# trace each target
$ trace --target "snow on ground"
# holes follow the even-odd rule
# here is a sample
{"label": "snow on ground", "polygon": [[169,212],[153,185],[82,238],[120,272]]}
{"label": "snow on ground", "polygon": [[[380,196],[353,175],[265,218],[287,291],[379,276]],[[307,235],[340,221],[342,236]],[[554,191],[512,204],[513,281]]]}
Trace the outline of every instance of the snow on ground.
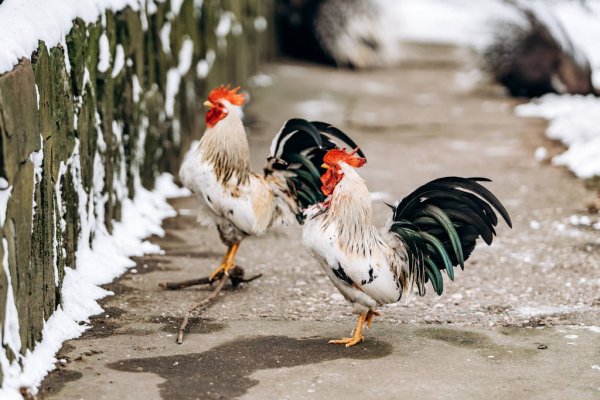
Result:
{"label": "snow on ground", "polygon": [[[164,218],[174,216],[177,212],[166,202],[167,198],[189,195],[188,191],[177,187],[174,183],[171,175],[164,174],[157,178],[155,191],[149,191],[137,184],[135,199],[125,198],[122,203],[124,220],[120,222],[114,222],[112,236],[105,228],[102,221],[94,220],[92,204],[93,200],[81,202],[82,224],[82,234],[79,240],[77,256],[77,264],[75,268],[65,268],[65,275],[62,288],[63,303],[46,322],[42,334],[42,341],[38,343],[33,350],[9,363],[5,353],[0,350],[0,360],[4,373],[0,398],[5,399],[21,399],[19,392],[20,387],[36,388],[48,372],[53,369],[56,361],[55,355],[64,341],[77,337],[88,328],[89,317],[103,311],[96,301],[112,293],[99,286],[110,282],[135,264],[129,257],[152,253],[160,252],[160,248],[144,239],[151,235],[164,235],[161,223]],[[18,325],[6,324],[3,334],[4,342],[17,354],[20,348]],[[76,150],[68,166],[76,173],[80,172],[78,152]],[[78,189],[80,200],[86,200],[87,194],[80,185]],[[89,236],[94,229],[94,237],[91,247],[89,243]],[[6,268],[8,264],[5,259],[2,265]],[[16,315],[12,320],[19,321]],[[9,253],[5,251],[5,258]]]}
{"label": "snow on ground", "polygon": [[[523,17],[504,2],[499,0],[484,0],[475,2],[467,0],[377,0],[385,18],[393,19],[395,30],[391,33],[401,40],[455,44],[481,50],[489,43],[499,21],[523,22]],[[579,177],[585,179],[600,175],[600,99],[590,96],[548,95],[517,108],[517,114],[526,117],[540,117],[551,120],[546,134],[550,139],[559,140],[568,148],[566,152],[554,158],[552,163],[567,167]],[[600,88],[600,17],[600,1],[581,2],[562,0],[550,2],[543,0],[523,0],[517,1],[533,9],[538,17],[545,22],[564,48],[575,53],[585,55],[591,64],[595,86]],[[543,158],[541,151],[536,153],[536,158]],[[571,49],[571,42],[576,49]]]}
{"label": "snow on ground", "polygon": [[[62,303],[45,323],[42,333],[42,340],[22,356],[17,310],[15,306],[8,264],[7,240],[3,240],[4,256],[2,263],[9,287],[8,291],[4,329],[0,334],[2,341],[17,357],[10,363],[4,349],[0,349],[0,363],[4,374],[0,399],[21,399],[19,388],[27,387],[34,393],[46,374],[54,368],[55,355],[65,340],[77,337],[88,328],[89,316],[103,312],[96,301],[112,293],[99,287],[109,282],[136,264],[128,258],[161,251],[158,247],[144,240],[148,236],[165,234],[161,226],[162,219],[175,215],[175,210],[166,202],[166,198],[188,195],[188,190],[178,188],[167,173],[157,178],[154,192],[140,186],[139,165],[143,156],[143,146],[147,124],[142,123],[135,164],[133,168],[135,195],[133,201],[127,197],[124,163],[114,183],[118,196],[122,203],[123,221],[113,223],[112,235],[107,231],[104,219],[105,196],[101,193],[104,183],[104,170],[101,162],[94,165],[94,189],[88,194],[83,186],[79,153],[79,141],[76,142],[73,154],[67,162],[60,165],[60,175],[70,171],[77,192],[81,227],[75,266],[65,268],[65,275],[62,285]],[[11,187],[2,179],[0,191],[0,223],[4,222],[7,203],[10,197]],[[57,221],[63,231],[65,226],[60,180],[56,183]],[[121,146],[119,126],[114,126],[117,144]],[[31,162],[36,164],[36,157],[31,157]],[[99,150],[103,149],[103,143],[98,143]],[[59,245],[55,237],[55,246]]]}
{"label": "snow on ground", "polygon": [[[166,198],[189,194],[175,186],[170,175],[162,175],[157,179],[155,191],[147,191],[140,183],[138,166],[142,161],[147,122],[140,125],[140,137],[132,170],[134,177],[135,197],[132,201],[127,195],[125,156],[122,147],[121,128],[118,123],[113,124],[115,143],[120,147],[121,165],[114,177],[115,192],[122,204],[123,221],[113,223],[112,235],[105,228],[104,210],[107,197],[103,195],[104,181],[104,170],[100,155],[106,147],[101,129],[100,119],[97,114],[98,151],[95,155],[93,189],[89,194],[83,188],[78,141],[70,159],[60,165],[60,176],[70,170],[78,197],[81,228],[79,237],[76,265],[66,266],[61,291],[63,302],[44,324],[41,341],[21,355],[20,327],[12,289],[6,240],[2,241],[5,256],[1,261],[9,285],[4,328],[0,333],[0,340],[5,347],[0,348],[0,360],[3,374],[0,399],[21,399],[20,388],[25,386],[34,393],[46,374],[54,368],[56,354],[65,340],[77,337],[88,328],[89,316],[103,312],[96,301],[111,294],[99,286],[108,283],[134,265],[129,257],[160,251],[158,247],[143,239],[153,234],[162,235],[161,221],[166,217],[173,216],[176,212],[166,203]],[[73,19],[80,16],[86,23],[96,23],[107,9],[115,11],[130,5],[135,11],[141,9],[142,23],[146,17],[144,3],[137,0],[93,0],[85,2],[74,0],[5,0],[0,7],[0,74],[10,70],[22,58],[29,58],[38,45],[38,40],[43,40],[49,48],[65,42],[66,35],[71,28]],[[100,50],[98,70],[106,73],[112,65],[111,76],[117,76],[123,69],[126,62],[122,45],[117,44],[114,56],[110,53],[104,33],[99,42]],[[178,66],[174,69],[179,78],[191,68],[193,47],[190,39],[185,39],[179,54]],[[61,182],[58,178],[55,188],[57,229],[64,230],[65,225]],[[7,206],[12,189],[5,180],[0,179],[0,228],[4,223]],[[41,170],[42,150],[32,153],[28,161],[34,165],[35,183],[42,179]],[[139,102],[142,94],[138,79],[134,76],[134,99]],[[84,84],[89,84],[89,71],[85,69]],[[175,97],[179,87],[171,87],[171,97]],[[179,11],[180,2],[174,6],[172,17]],[[61,244],[55,235],[54,242],[58,252]],[[15,358],[10,362],[7,351],[12,352]],[[53,264],[56,272],[57,256]],[[77,122],[78,107],[74,116]]]}
{"label": "snow on ground", "polygon": [[586,307],[582,306],[555,306],[540,305],[536,306],[525,306],[517,308],[513,311],[518,315],[524,317],[534,317],[548,315],[561,314],[565,314],[570,313],[576,311],[580,311]]}
{"label": "snow on ground", "polygon": [[600,175],[600,100],[594,96],[562,95],[548,94],[527,104],[521,105],[516,108],[517,115],[525,117],[540,117],[550,120],[546,133],[548,138],[560,141],[569,149],[552,160],[553,164],[566,166],[579,177],[585,179]]}

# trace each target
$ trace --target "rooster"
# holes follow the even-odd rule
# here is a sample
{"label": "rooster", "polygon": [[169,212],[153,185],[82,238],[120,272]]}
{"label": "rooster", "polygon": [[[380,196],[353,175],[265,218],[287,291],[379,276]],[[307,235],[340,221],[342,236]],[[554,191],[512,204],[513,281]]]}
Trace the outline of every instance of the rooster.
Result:
{"label": "rooster", "polygon": [[250,151],[245,130],[235,108],[244,104],[245,97],[238,93],[239,89],[222,86],[211,91],[204,105],[208,107],[206,118],[207,128],[199,143],[188,152],[181,166],[179,174],[183,184],[194,193],[200,203],[199,218],[202,223],[215,225],[222,241],[228,249],[221,263],[209,277],[209,281],[213,281],[223,274],[227,274],[235,265],[235,256],[242,239],[252,235],[262,235],[270,229],[284,226],[294,221],[303,222],[303,211],[306,207],[324,200],[324,196],[320,190],[320,176],[326,171],[322,167],[324,154],[339,143],[355,147],[355,143],[343,132],[328,124],[297,119],[288,120],[274,138],[263,175],[250,170]]}
{"label": "rooster", "polygon": [[446,177],[434,180],[417,189],[392,208],[392,217],[382,233],[373,225],[371,199],[365,182],[354,169],[362,166],[367,161],[355,151],[333,149],[325,153],[323,167],[326,171],[321,178],[323,194],[327,196],[326,201],[312,205],[304,211],[306,219],[303,229],[303,243],[344,297],[353,304],[353,312],[359,315],[357,325],[351,337],[330,341],[330,343],[352,346],[364,340],[363,326],[370,326],[378,306],[397,302],[416,287],[420,296],[425,294],[425,284],[429,281],[438,295],[442,295],[443,287],[442,269],[452,281],[455,265],[464,268],[464,263],[474,249],[478,236],[491,245],[498,219],[495,210],[512,227],[509,215],[498,199],[478,182],[490,180],[483,178]]}

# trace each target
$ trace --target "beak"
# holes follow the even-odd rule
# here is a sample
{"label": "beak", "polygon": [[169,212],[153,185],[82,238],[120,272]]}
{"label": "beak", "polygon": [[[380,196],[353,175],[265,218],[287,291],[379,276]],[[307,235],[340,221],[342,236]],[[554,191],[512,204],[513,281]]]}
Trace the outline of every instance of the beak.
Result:
{"label": "beak", "polygon": [[210,108],[214,107],[214,104],[212,103],[208,100],[207,100],[202,104],[208,108]]}
{"label": "beak", "polygon": [[329,165],[325,163],[324,162],[321,166],[321,168],[328,169],[330,169]]}

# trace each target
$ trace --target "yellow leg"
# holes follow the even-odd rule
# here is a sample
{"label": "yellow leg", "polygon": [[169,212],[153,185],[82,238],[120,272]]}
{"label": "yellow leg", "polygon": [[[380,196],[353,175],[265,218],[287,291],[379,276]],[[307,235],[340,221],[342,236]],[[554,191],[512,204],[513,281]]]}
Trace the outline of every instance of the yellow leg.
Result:
{"label": "yellow leg", "polygon": [[363,341],[364,337],[362,333],[365,322],[367,318],[368,313],[364,313],[366,314],[361,314],[358,318],[357,325],[353,332],[352,337],[348,338],[345,338],[337,340],[330,340],[329,343],[332,344],[343,344],[347,347],[353,346]]}
{"label": "yellow leg", "polygon": [[229,247],[219,267],[212,272],[209,279],[211,282],[217,279],[218,276],[222,273],[228,274],[228,271],[234,267],[234,262],[235,256],[239,247],[239,243],[235,243]]}

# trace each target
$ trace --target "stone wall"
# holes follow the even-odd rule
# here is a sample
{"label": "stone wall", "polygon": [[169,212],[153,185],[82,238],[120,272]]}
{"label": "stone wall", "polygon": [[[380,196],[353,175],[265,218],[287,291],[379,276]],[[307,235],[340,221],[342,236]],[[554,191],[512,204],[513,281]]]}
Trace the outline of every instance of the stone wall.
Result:
{"label": "stone wall", "polygon": [[15,359],[15,352],[23,354],[40,340],[43,324],[61,302],[61,283],[66,267],[75,267],[78,242],[93,240],[95,223],[102,222],[110,232],[113,221],[121,219],[120,200],[135,195],[136,187],[152,188],[157,174],[162,171],[176,171],[183,153],[204,128],[202,102],[209,89],[221,83],[242,83],[273,50],[272,18],[274,2],[265,0],[184,0],[181,5],[148,0],[145,8],[136,11],[129,8],[116,12],[107,11],[94,25],[76,19],[63,45],[48,48],[42,41],[30,60],[22,60],[12,71],[0,76],[0,222],[2,241],[0,256],[4,268],[0,270],[0,320],[4,351],[9,361]]}

